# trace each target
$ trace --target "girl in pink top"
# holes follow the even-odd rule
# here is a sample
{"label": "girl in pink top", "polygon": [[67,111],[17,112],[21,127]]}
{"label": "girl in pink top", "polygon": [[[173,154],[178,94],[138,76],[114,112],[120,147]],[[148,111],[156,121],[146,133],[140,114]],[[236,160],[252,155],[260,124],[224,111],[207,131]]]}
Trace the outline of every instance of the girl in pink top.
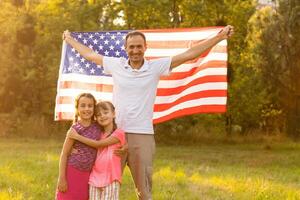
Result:
{"label": "girl in pink top", "polygon": [[68,137],[79,141],[92,147],[99,148],[96,160],[89,178],[89,199],[92,200],[119,200],[119,191],[121,180],[122,171],[121,168],[121,157],[114,154],[114,150],[125,144],[125,132],[117,128],[115,121],[115,109],[112,103],[107,101],[100,101],[96,106],[95,112],[96,118],[102,132],[100,141],[97,141],[80,135],[73,129],[71,129],[68,134]]}

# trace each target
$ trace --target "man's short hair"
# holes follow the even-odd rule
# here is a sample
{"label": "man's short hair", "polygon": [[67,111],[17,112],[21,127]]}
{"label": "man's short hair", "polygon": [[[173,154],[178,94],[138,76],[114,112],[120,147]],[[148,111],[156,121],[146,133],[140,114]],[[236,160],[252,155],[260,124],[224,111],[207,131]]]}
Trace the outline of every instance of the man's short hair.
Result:
{"label": "man's short hair", "polygon": [[137,31],[132,31],[130,32],[126,35],[125,42],[126,45],[127,43],[127,41],[129,37],[137,36],[141,36],[144,40],[146,45],[146,39],[145,35],[141,32]]}

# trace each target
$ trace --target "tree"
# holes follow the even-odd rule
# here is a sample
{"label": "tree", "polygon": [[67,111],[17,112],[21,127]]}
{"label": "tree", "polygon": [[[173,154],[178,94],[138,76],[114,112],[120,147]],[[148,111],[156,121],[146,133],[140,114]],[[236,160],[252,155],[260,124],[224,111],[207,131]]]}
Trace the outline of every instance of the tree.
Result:
{"label": "tree", "polygon": [[272,20],[269,21],[269,26],[263,31],[262,38],[263,42],[259,49],[263,59],[262,59],[260,64],[264,79],[268,85],[269,92],[272,92],[273,96],[272,101],[283,109],[285,116],[285,123],[287,132],[291,135],[295,135],[300,133],[299,120],[300,114],[299,109],[300,103],[299,99],[300,95],[300,56],[300,2],[296,0],[287,0],[285,1],[281,0],[277,2],[278,7],[274,11]]}

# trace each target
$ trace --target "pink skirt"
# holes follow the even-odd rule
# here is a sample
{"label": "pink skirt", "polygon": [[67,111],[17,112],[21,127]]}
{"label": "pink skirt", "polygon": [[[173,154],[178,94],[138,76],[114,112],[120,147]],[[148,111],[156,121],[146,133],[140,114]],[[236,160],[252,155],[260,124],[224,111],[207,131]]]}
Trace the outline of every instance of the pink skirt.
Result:
{"label": "pink skirt", "polygon": [[90,173],[91,172],[81,171],[68,164],[66,173],[67,179],[68,188],[66,192],[61,192],[57,191],[56,200],[88,200],[89,198],[89,186],[88,184]]}

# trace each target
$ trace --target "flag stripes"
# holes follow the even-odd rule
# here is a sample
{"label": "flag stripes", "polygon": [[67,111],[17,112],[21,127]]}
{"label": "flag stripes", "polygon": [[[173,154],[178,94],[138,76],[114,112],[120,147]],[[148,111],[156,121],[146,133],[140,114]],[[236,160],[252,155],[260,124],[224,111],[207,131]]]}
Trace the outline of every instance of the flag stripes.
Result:
{"label": "flag stripes", "polygon": [[[221,113],[226,111],[227,93],[227,41],[223,40],[213,47],[205,52],[197,58],[187,62],[173,69],[170,76],[161,77],[158,86],[154,109],[153,123],[158,123],[178,117],[191,114],[200,113]],[[101,67],[87,61],[83,58],[73,49],[67,45],[64,45],[57,88],[57,94],[55,112],[55,120],[66,120],[73,119],[74,111],[74,100],[77,95],[82,92],[91,92],[97,99],[108,100],[112,100],[113,85],[113,81],[111,77],[101,72]],[[147,41],[147,50],[145,54],[146,59],[153,59],[168,56],[173,56],[183,52],[206,39],[211,37],[218,33],[221,29],[220,27],[207,27],[209,28],[176,29],[142,30],[146,37]],[[99,53],[103,54],[126,56],[123,45],[126,31],[119,32],[115,31],[113,32],[83,33],[74,33],[76,39],[93,49]]]}

